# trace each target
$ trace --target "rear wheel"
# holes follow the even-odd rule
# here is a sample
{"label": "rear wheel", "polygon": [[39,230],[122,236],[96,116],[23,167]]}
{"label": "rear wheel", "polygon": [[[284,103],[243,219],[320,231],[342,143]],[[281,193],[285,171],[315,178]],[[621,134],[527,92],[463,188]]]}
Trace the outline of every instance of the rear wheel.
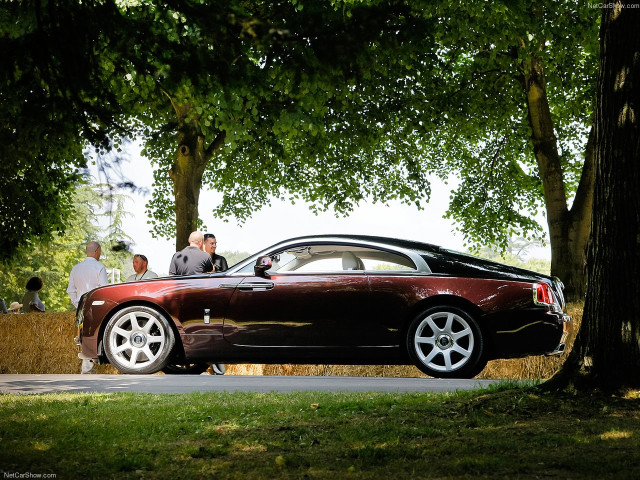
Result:
{"label": "rear wheel", "polygon": [[132,374],[147,374],[156,373],[166,366],[175,342],[174,334],[168,322],[164,316],[154,309],[146,306],[132,306],[124,309],[116,313],[108,322],[105,330],[104,339],[105,354],[112,365],[123,373]]}
{"label": "rear wheel", "polygon": [[456,307],[446,306],[436,306],[428,309],[416,317],[410,325],[407,337],[407,349],[416,366],[423,372],[430,376],[438,378],[472,378],[480,372],[487,363],[483,354],[484,346],[484,341],[480,327],[471,315]]}

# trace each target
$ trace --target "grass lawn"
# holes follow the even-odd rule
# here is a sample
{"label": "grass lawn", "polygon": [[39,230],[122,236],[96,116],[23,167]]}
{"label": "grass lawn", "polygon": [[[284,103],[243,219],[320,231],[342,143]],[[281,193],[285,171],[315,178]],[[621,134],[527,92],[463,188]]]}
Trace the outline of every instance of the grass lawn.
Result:
{"label": "grass lawn", "polygon": [[599,478],[640,479],[640,393],[625,397],[543,394],[531,389],[520,389],[505,385],[488,390],[450,394],[348,394],[314,393],[276,394],[218,393],[171,395],[137,394],[100,394],[0,395],[0,478],[38,478],[93,478],[105,479],[278,478],[366,479],[373,478]]}

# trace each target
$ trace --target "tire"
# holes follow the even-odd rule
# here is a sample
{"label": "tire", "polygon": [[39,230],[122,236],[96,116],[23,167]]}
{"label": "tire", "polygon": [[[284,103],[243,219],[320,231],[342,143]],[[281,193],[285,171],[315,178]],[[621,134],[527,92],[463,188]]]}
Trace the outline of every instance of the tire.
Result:
{"label": "tire", "polygon": [[204,372],[209,368],[209,364],[205,362],[201,363],[187,363],[183,364],[169,363],[161,370],[166,374],[172,374],[176,375],[181,374],[187,374],[198,375]]}
{"label": "tire", "polygon": [[118,312],[108,321],[104,335],[104,343],[105,353],[110,363],[122,373],[131,374],[150,374],[158,372],[166,366],[175,342],[174,332],[165,317],[153,308],[142,306],[132,306]]}
{"label": "tire", "polygon": [[411,359],[420,370],[430,376],[438,378],[472,378],[482,370],[486,364],[484,352],[484,341],[481,329],[472,316],[457,307],[445,306],[436,306],[428,309],[416,317],[409,326],[407,338],[407,350]]}

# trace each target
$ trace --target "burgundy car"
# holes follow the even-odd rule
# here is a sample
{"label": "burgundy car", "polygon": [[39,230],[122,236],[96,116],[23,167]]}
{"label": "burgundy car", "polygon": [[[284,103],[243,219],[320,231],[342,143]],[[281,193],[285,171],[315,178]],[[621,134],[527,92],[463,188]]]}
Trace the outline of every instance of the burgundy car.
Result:
{"label": "burgundy car", "polygon": [[560,355],[564,350],[567,317],[560,280],[549,276],[484,260],[425,243],[371,236],[328,235],[293,238],[266,249],[222,272],[181,277],[171,277],[100,287],[84,295],[78,307],[76,322],[81,328],[82,355],[112,364],[123,373],[148,374],[163,370],[168,373],[200,373],[211,363],[386,364],[414,364],[429,376],[469,378],[478,374],[490,359],[538,355]]}

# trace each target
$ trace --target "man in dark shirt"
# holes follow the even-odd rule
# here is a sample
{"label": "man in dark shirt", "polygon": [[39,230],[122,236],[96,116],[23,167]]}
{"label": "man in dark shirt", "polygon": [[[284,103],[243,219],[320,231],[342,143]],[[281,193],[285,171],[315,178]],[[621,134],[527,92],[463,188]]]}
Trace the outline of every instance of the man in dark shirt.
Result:
{"label": "man in dark shirt", "polygon": [[216,254],[215,252],[217,245],[217,241],[215,235],[208,233],[204,235],[204,250],[211,255],[212,261],[216,272],[223,272],[228,269],[228,265],[225,257]]}
{"label": "man in dark shirt", "polygon": [[188,275],[212,272],[214,268],[210,254],[203,251],[204,235],[198,231],[190,233],[189,240],[189,245],[180,251],[176,252],[173,256],[169,269],[169,275]]}

